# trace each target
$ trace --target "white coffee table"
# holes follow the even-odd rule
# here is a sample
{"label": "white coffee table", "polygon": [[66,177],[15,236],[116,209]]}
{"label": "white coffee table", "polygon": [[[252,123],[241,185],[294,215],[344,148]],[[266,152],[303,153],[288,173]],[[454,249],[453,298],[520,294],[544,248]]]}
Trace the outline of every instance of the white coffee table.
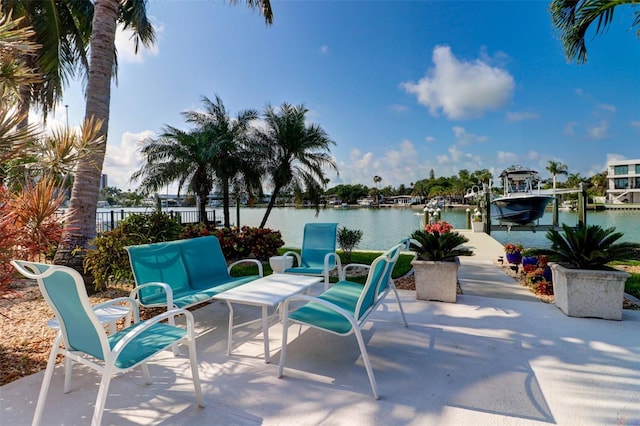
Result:
{"label": "white coffee table", "polygon": [[[229,308],[229,323],[227,355],[230,355],[232,346],[233,316],[233,303],[262,307],[262,316],[265,360],[266,364],[270,362],[269,348],[268,323],[268,308],[277,306],[289,297],[306,291],[315,284],[324,281],[322,277],[307,276],[291,274],[272,274],[232,289],[222,292],[214,297],[217,299],[226,301]],[[249,323],[245,323],[234,327],[238,327]]]}

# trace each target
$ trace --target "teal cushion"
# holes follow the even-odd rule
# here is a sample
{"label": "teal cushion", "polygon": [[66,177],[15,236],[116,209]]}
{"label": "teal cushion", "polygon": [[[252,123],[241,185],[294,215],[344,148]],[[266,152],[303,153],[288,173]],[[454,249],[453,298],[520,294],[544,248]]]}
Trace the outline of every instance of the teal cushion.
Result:
{"label": "teal cushion", "polygon": [[[320,304],[316,302],[310,302],[289,315],[290,319],[332,331],[338,334],[349,334],[352,330],[352,325],[346,318],[329,307]],[[355,308],[363,288],[363,286],[359,284],[346,281],[340,281],[321,294],[318,298],[332,303],[352,314],[355,312]]]}
{"label": "teal cushion", "polygon": [[[187,330],[162,323],[156,323],[134,338],[124,349],[116,361],[115,366],[121,369],[125,369],[130,368],[158,352],[166,348],[186,336]],[[139,322],[130,327],[112,335],[108,336],[109,343],[111,349],[130,331],[136,327],[141,326],[145,322]]]}

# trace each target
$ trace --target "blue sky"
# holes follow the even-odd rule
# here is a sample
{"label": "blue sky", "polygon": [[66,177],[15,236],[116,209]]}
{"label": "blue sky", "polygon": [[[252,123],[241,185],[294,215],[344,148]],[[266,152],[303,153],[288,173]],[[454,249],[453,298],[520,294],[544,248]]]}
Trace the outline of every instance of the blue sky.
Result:
{"label": "blue sky", "polygon": [[[588,176],[605,170],[607,159],[640,158],[640,41],[632,30],[631,8],[618,8],[608,33],[588,38],[589,61],[583,65],[567,62],[557,33],[552,25],[545,1],[273,1],[274,23],[269,28],[256,12],[245,7],[243,1],[234,7],[220,1],[148,1],[148,14],[157,27],[157,45],[134,56],[126,34],[118,34],[119,78],[112,91],[107,158],[103,167],[111,186],[134,190],[128,178],[140,165],[137,141],[158,134],[167,125],[187,129],[181,111],[201,109],[201,96],[220,96],[231,113],[250,108],[261,111],[266,104],[303,103],[310,110],[308,118],[322,126],[337,145],[331,150],[339,166],[339,176],[329,172],[330,187],[340,183],[373,185],[373,175],[382,176],[382,186],[407,184],[428,176],[432,168],[437,176],[456,176],[459,170],[490,169],[496,177],[502,169],[516,163],[539,170],[544,178],[549,159],[567,164],[570,172]],[[50,124],[65,123],[67,104],[70,124],[78,126],[84,115],[83,95],[78,81],[68,89]]]}

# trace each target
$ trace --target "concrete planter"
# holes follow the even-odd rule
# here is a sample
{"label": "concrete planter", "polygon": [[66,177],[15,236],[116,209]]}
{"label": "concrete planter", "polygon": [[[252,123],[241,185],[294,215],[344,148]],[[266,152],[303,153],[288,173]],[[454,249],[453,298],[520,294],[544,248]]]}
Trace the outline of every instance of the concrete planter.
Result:
{"label": "concrete planter", "polygon": [[456,257],[453,261],[429,261],[416,259],[411,262],[414,268],[415,276],[416,298],[419,300],[432,300],[452,303],[456,303],[457,291],[457,273],[459,265],[459,261]]}
{"label": "concrete planter", "polygon": [[472,232],[477,233],[484,232],[484,223],[482,222],[471,222],[472,230]]}
{"label": "concrete planter", "polygon": [[566,315],[574,317],[587,317],[614,320],[621,320],[622,316],[625,280],[631,275],[623,271],[597,270],[571,269],[557,264],[551,264],[555,303]]}

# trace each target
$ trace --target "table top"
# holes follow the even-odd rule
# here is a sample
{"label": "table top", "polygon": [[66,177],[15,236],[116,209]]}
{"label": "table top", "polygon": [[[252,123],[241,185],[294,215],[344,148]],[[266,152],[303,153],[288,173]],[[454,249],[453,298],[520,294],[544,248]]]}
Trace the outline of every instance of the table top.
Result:
{"label": "table top", "polygon": [[291,274],[274,273],[218,294],[215,299],[244,304],[262,306],[275,306],[289,297],[303,292],[315,284],[324,281],[322,277]]}

